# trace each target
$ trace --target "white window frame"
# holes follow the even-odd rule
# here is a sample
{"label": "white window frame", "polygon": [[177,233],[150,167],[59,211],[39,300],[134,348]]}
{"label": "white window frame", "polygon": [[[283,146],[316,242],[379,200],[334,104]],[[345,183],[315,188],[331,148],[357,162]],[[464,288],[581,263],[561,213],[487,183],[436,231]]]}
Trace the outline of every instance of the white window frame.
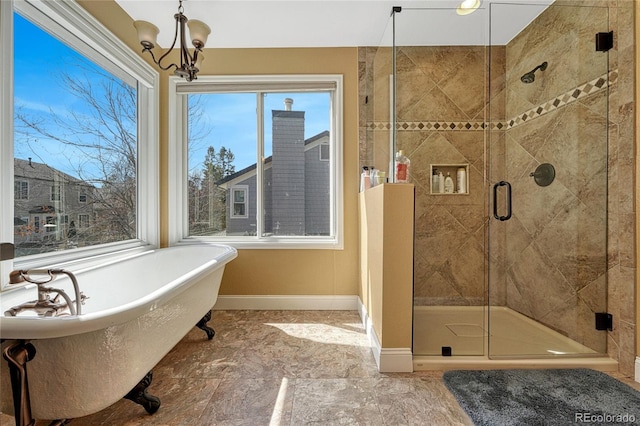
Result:
{"label": "white window frame", "polygon": [[83,267],[95,266],[119,256],[127,256],[132,253],[158,247],[160,242],[159,213],[159,154],[158,150],[159,106],[159,74],[148,64],[84,9],[73,0],[59,1],[31,0],[1,0],[0,5],[0,143],[0,169],[4,172],[0,177],[0,199],[11,201],[0,203],[0,217],[7,218],[0,222],[0,242],[13,242],[13,221],[9,219],[14,217],[13,101],[13,9],[64,41],[86,57],[123,80],[136,85],[138,96],[138,188],[137,199],[138,237],[132,240],[58,252],[27,256],[0,262],[0,290],[7,285],[10,271],[17,268],[23,269],[66,266]]}
{"label": "white window frame", "polygon": [[58,202],[63,201],[61,193],[62,189],[61,185],[55,183],[51,186],[50,197],[50,201],[54,202]]}
{"label": "white window frame", "polygon": [[[14,199],[17,200],[29,200],[29,181],[27,180],[17,180],[19,181],[14,181]],[[20,188],[18,189],[20,197],[16,198],[15,195],[15,186],[16,184],[20,184]],[[26,197],[22,198],[23,192],[23,186],[26,186]]]}
{"label": "white window frame", "polygon": [[[251,75],[229,76],[200,76],[191,83],[176,77],[169,77],[169,245],[207,242],[215,242],[227,244],[242,249],[343,249],[344,230],[343,191],[343,75],[328,74],[310,75]],[[330,153],[332,168],[330,174],[330,189],[332,196],[330,201],[331,227],[331,236],[305,236],[291,237],[263,236],[257,231],[255,236],[195,237],[188,236],[187,147],[187,126],[186,95],[190,93],[210,93],[213,86],[215,91],[240,92],[244,87],[247,92],[265,91],[290,92],[305,90],[313,92],[330,85],[334,87],[331,91]],[[257,161],[256,165],[257,189],[262,187],[264,161]],[[256,158],[264,158],[263,145],[259,140]],[[257,117],[258,135],[263,134],[263,123],[261,117]],[[262,201],[258,194],[256,212],[262,212]],[[262,214],[257,214],[257,220],[262,222]],[[260,103],[257,110],[262,111]]]}
{"label": "white window frame", "polygon": [[89,227],[90,225],[90,215],[88,214],[78,214],[78,223],[76,226],[77,229],[85,229]]}
{"label": "white window frame", "polygon": [[[249,216],[249,194],[248,185],[235,185],[230,188],[230,203],[231,205],[229,210],[231,219],[247,219]],[[236,205],[235,196],[236,191],[244,193],[244,202],[245,210],[244,208],[245,215],[239,215],[235,214],[235,203]]]}

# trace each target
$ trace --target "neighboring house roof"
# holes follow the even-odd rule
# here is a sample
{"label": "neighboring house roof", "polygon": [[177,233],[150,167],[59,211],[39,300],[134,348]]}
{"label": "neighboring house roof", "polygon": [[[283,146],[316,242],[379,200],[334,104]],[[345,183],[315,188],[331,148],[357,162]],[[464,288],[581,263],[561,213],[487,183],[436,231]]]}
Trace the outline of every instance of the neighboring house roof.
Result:
{"label": "neighboring house roof", "polygon": [[[215,182],[216,185],[224,187],[225,184],[251,172],[255,172],[257,166],[255,163],[243,169]],[[318,144],[322,139],[329,137],[329,131],[324,131],[305,140],[305,151],[312,148]],[[269,164],[272,160],[272,156],[268,156],[270,157],[265,158],[265,164]],[[286,111],[290,113],[292,111]]]}
{"label": "neighboring house roof", "polygon": [[86,182],[58,170],[48,165],[31,161],[31,159],[25,160],[14,158],[14,177],[19,178],[48,181],[52,181],[63,179],[67,183],[75,183],[80,185],[91,186]]}

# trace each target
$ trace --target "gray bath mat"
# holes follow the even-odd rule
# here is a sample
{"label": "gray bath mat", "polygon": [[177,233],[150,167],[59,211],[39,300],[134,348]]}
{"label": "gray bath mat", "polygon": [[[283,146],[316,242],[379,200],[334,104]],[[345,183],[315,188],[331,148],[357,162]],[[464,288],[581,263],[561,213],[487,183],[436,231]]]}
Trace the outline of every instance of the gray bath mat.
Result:
{"label": "gray bath mat", "polygon": [[600,425],[623,424],[640,424],[640,392],[604,373],[587,369],[544,369],[542,370],[523,370],[449,371],[444,373],[444,381],[446,385],[475,424],[491,426],[518,425],[574,425],[579,424]]}

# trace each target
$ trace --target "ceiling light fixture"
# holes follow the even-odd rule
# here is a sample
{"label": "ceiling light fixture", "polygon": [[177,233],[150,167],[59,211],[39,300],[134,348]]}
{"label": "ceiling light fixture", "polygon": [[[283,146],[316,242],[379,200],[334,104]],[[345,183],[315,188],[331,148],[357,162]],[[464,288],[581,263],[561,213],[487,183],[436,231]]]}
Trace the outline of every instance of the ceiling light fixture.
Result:
{"label": "ceiling light fixture", "polygon": [[481,3],[481,0],[463,0],[457,8],[457,14],[460,15],[467,15],[472,13],[477,9],[478,9]]}
{"label": "ceiling light fixture", "polygon": [[[171,46],[157,61],[152,50],[156,44],[159,31],[158,27],[151,23],[144,21],[136,20],[133,24],[137,31],[139,40],[143,48],[143,52],[149,52],[155,64],[165,71],[172,67],[176,68],[174,72],[176,76],[182,77],[189,81],[196,79],[203,59],[202,50],[211,31],[209,26],[203,22],[198,20],[189,20],[183,13],[182,0],[179,1],[178,13],[174,15],[176,22],[175,36]],[[176,44],[179,36],[180,38],[180,66],[174,63],[164,66],[160,63],[172,50]],[[185,24],[189,27],[192,43],[195,48],[192,55],[189,51],[186,44],[186,33]]]}

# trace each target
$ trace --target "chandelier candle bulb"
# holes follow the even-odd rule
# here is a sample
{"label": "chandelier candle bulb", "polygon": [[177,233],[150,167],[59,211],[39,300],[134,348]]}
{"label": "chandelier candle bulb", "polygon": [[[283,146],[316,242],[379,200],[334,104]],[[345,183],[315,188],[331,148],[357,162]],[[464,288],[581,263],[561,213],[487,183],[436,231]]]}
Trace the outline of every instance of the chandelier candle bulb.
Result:
{"label": "chandelier candle bulb", "polygon": [[203,22],[199,20],[192,19],[187,22],[187,26],[188,26],[193,45],[198,48],[202,48],[206,43],[209,33],[210,35],[211,30],[209,26]]}
{"label": "chandelier candle bulb", "polygon": [[145,21],[135,20],[133,24],[137,31],[139,41],[145,49],[150,49],[154,48],[157,42],[157,36],[159,33],[158,27],[151,23]]}

